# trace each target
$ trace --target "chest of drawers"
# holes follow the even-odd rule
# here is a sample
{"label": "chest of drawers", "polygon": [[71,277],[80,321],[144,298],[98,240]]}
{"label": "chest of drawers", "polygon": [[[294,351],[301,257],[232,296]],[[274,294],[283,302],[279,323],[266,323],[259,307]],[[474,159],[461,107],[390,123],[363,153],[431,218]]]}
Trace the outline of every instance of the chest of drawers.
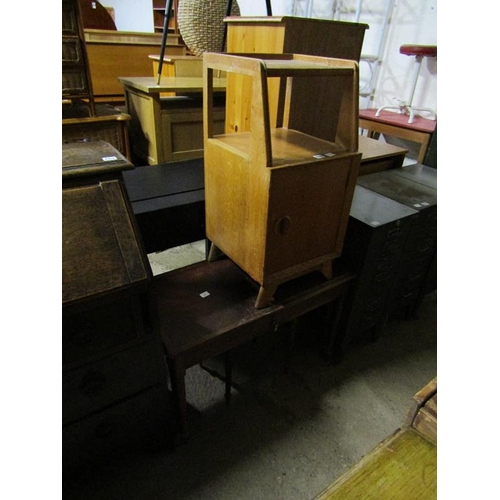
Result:
{"label": "chest of drawers", "polygon": [[424,293],[430,292],[436,282],[437,226],[437,170],[419,164],[411,166],[373,174],[358,178],[358,184],[400,203],[417,211],[417,215],[413,218],[411,231],[408,236],[402,256],[391,297],[390,313],[404,309],[409,316],[414,314]]}
{"label": "chest of drawers", "polygon": [[386,319],[390,298],[406,242],[411,229],[413,219],[418,213],[417,211],[358,185],[354,193],[342,256],[347,266],[355,271],[358,277],[346,302],[342,331],[344,336],[336,349],[342,349],[342,345],[352,340],[359,334],[371,330],[376,334],[382,327]]}
{"label": "chest of drawers", "polygon": [[347,266],[354,270],[358,277],[345,304],[341,333],[336,341],[336,355],[339,359],[347,344],[371,332],[373,339],[377,337],[390,315],[401,311],[410,316],[415,313],[424,295],[436,288],[437,250],[437,188],[435,171],[420,164],[371,174],[358,178],[350,214],[342,256]]}
{"label": "chest of drawers", "polygon": [[62,383],[63,463],[69,466],[85,460],[94,460],[112,453],[150,445],[166,446],[170,444],[172,430],[169,392],[167,388],[167,371],[148,295],[151,273],[123,183],[121,171],[133,167],[120,153],[103,141],[63,144],[62,237]]}

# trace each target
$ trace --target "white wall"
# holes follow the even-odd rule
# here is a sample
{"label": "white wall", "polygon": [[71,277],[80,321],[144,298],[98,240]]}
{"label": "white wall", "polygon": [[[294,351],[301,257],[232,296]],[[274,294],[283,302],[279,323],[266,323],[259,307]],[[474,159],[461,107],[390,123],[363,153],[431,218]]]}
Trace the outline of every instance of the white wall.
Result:
{"label": "white wall", "polygon": [[108,7],[113,7],[115,12],[115,23],[118,31],[145,32],[154,32],[153,21],[152,0],[100,0],[101,5]]}

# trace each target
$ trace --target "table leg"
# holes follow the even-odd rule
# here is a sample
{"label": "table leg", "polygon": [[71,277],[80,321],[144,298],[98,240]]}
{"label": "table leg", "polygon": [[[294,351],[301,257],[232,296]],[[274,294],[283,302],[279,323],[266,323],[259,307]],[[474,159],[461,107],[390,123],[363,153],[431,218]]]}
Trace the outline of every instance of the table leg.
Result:
{"label": "table leg", "polygon": [[170,375],[171,376],[172,388],[175,406],[177,424],[182,437],[187,438],[189,434],[187,420],[187,406],[186,397],[185,380],[186,370],[182,360],[175,359],[169,361]]}
{"label": "table leg", "polygon": [[329,312],[329,326],[330,334],[327,349],[327,356],[330,361],[334,360],[335,362],[339,362],[342,357],[342,348],[343,342],[340,342],[337,338],[338,330],[343,309],[347,287],[344,285],[339,296],[332,306],[334,310]]}
{"label": "table leg", "polygon": [[232,371],[232,367],[229,350],[225,354],[225,395],[226,405],[230,405],[231,393]]}
{"label": "table leg", "polygon": [[293,353],[295,345],[297,325],[297,319],[294,319],[288,323],[290,330],[287,335],[287,347],[285,356],[285,360],[284,369],[285,373],[289,373],[290,363],[291,357]]}

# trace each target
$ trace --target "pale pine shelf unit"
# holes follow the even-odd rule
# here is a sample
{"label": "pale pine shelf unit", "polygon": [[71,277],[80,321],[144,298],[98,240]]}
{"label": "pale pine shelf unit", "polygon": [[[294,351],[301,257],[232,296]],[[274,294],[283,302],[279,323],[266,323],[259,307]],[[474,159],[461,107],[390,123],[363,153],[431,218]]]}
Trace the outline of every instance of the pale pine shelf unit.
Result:
{"label": "pale pine shelf unit", "polygon": [[[259,308],[269,306],[279,284],[319,269],[327,279],[332,278],[332,261],[340,256],[361,156],[358,152],[358,67],[356,61],[292,54],[261,54],[241,55],[204,53],[204,136],[206,223],[207,238],[212,242],[209,260],[213,260],[222,252],[259,284],[260,289],[255,306]],[[215,134],[213,99],[213,77],[219,71],[243,75],[251,80],[251,92],[226,103],[226,115],[234,112],[234,107],[251,105],[252,112],[244,132]],[[276,115],[270,120],[268,82],[280,79]],[[331,85],[325,85],[325,79],[331,79]]]}

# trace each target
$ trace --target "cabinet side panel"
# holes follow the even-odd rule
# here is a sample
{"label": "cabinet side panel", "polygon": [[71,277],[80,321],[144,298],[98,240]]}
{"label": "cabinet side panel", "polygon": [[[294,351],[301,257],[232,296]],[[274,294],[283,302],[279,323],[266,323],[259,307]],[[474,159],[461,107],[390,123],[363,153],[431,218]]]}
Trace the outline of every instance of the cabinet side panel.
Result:
{"label": "cabinet side panel", "polygon": [[206,228],[207,237],[221,250],[254,279],[259,282],[262,278],[264,255],[265,223],[267,215],[269,173],[263,169],[250,171],[252,166],[248,159],[217,145],[217,141],[208,139],[205,143],[205,182]]}
{"label": "cabinet side panel", "polygon": [[[238,23],[228,23],[228,53],[283,53],[283,48],[285,32],[284,25],[266,22],[261,24],[257,23]],[[250,100],[243,100],[242,105],[237,107],[235,103],[241,101],[241,96],[250,96],[252,92],[252,80],[241,75],[229,73],[227,76],[226,99],[226,133],[241,132],[250,130],[251,104]],[[270,124],[276,124],[278,94],[279,90],[279,79],[273,79],[268,83],[269,91]]]}
{"label": "cabinet side panel", "polygon": [[161,154],[162,150],[161,137],[160,118],[159,109],[155,110],[155,104],[152,98],[148,96],[140,94],[128,89],[127,92],[127,111],[131,116],[129,128],[133,154],[149,164],[156,164],[162,162]]}

